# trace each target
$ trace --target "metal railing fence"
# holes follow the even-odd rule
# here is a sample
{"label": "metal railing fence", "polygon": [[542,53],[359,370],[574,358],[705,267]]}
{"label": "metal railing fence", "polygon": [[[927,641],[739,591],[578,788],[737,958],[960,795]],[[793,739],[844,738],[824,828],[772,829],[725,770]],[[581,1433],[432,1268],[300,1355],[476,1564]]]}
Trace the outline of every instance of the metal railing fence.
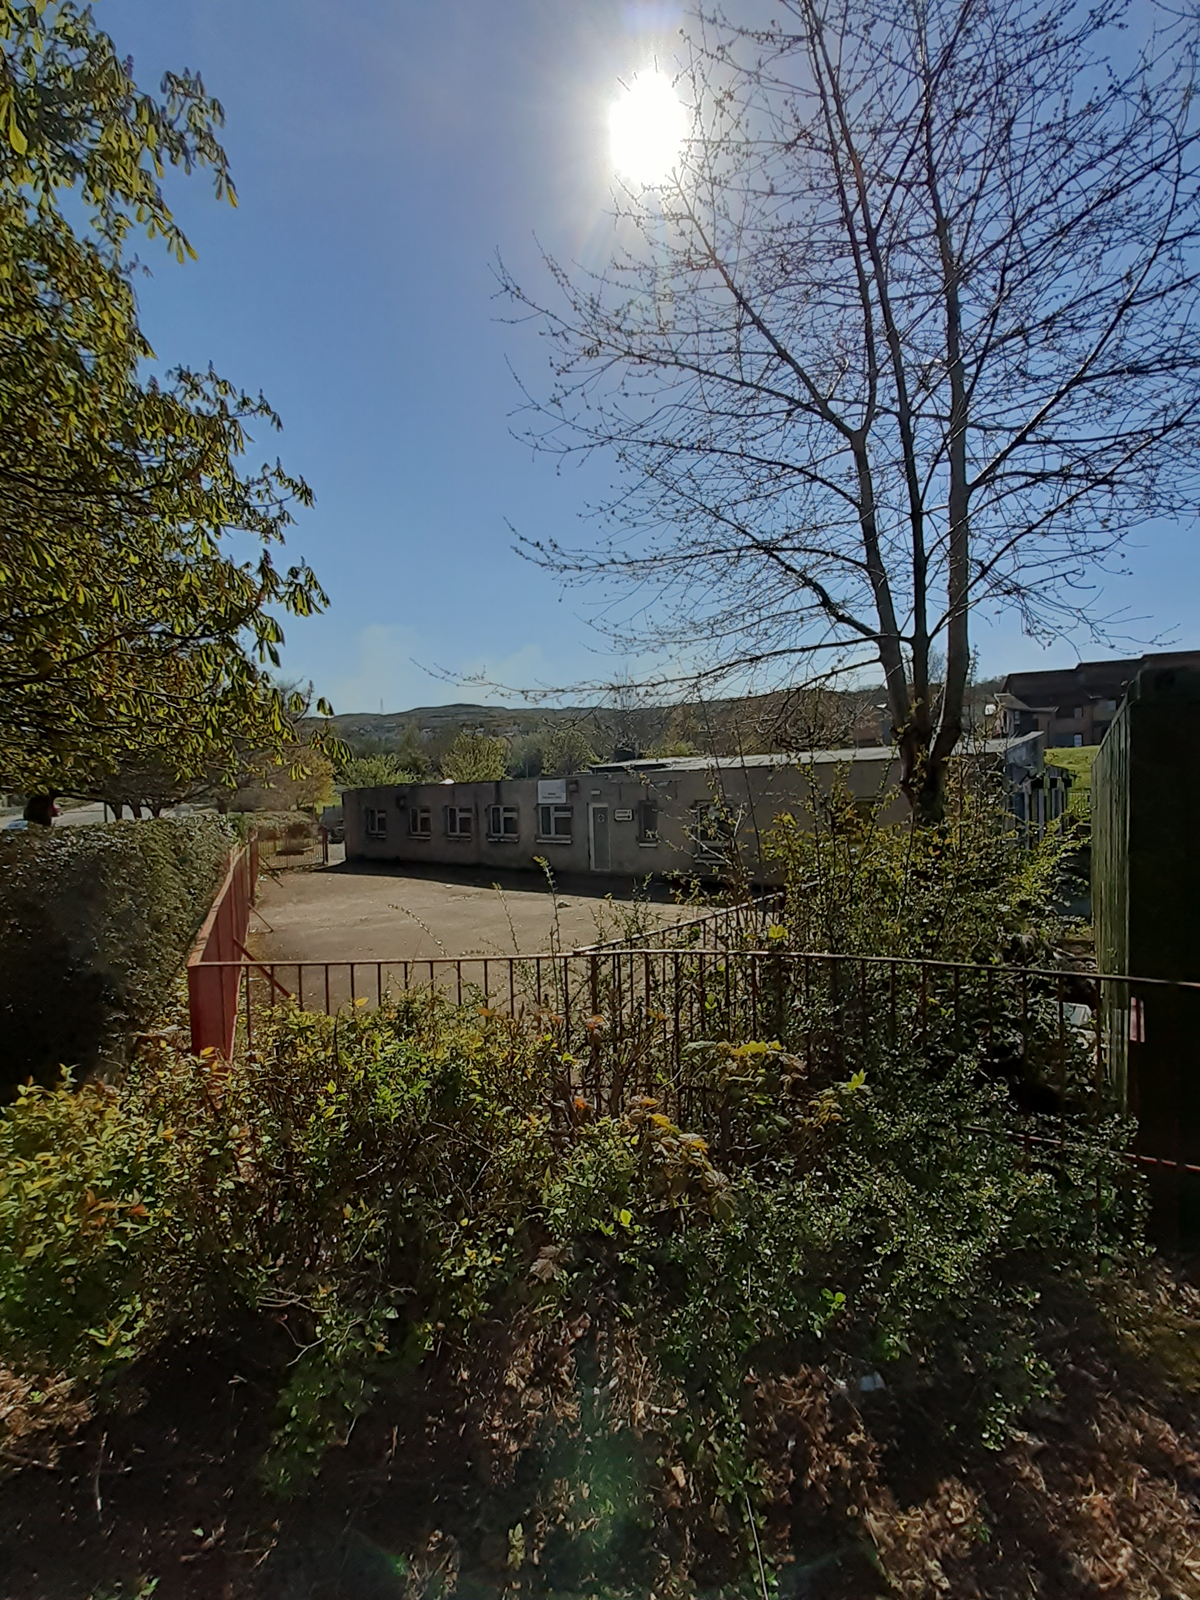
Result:
{"label": "metal railing fence", "polygon": [[772,919],[783,912],[786,902],[786,891],[776,890],[759,896],[733,901],[698,915],[658,927],[651,932],[637,931],[577,948],[572,954],[586,954],[641,949],[649,943],[673,947],[677,944],[724,947],[762,943]]}
{"label": "metal railing fence", "polygon": [[[250,1050],[267,1035],[280,1007],[334,1015],[348,1006],[375,1008],[403,995],[466,1006],[548,1032],[562,1054],[573,1090],[599,1111],[617,1111],[648,1095],[679,1120],[700,1127],[740,1045],[776,1041],[811,1077],[821,1073],[844,1077],[901,1053],[932,1067],[968,1056],[981,1073],[1007,1085],[1033,1144],[1083,1136],[1125,1111],[1138,1121],[1130,1158],[1160,1172],[1200,1174],[1200,1149],[1188,1109],[1194,1076],[1183,1057],[1200,1034],[1200,985],[1044,968],[987,966],[897,957],[678,946],[495,957],[300,962],[200,961],[227,1010],[224,1022]],[[1138,1079],[1138,1044],[1165,1027],[1180,1038],[1180,1068],[1175,1083],[1146,1085]]]}

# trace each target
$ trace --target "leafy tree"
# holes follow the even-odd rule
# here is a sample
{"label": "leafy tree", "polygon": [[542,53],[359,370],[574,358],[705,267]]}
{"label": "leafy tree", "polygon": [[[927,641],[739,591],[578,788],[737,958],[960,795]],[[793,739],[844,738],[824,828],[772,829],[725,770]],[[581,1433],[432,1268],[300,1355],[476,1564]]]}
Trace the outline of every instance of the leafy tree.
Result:
{"label": "leafy tree", "polygon": [[338,770],[337,779],[338,787],[345,790],[417,782],[415,775],[404,767],[396,755],[380,754],[354,757],[342,764]]}
{"label": "leafy tree", "polygon": [[920,819],[942,817],[948,759],[962,732],[974,607],[1009,608],[1036,637],[1103,621],[1089,578],[1132,530],[1158,517],[1191,515],[1200,447],[1200,307],[1195,280],[1200,231],[1200,129],[1195,8],[1156,8],[1156,27],[1144,28],[1134,1],[937,0],[906,7],[881,0],[774,0],[756,25],[695,10],[676,84],[693,120],[674,171],[661,184],[617,193],[617,255],[600,271],[576,273],[552,260],[552,290],[541,300],[505,275],[515,315],[538,322],[551,356],[548,389],[531,399],[530,439],[557,455],[608,450],[629,478],[613,492],[607,536],[594,546],[529,545],[531,555],[570,581],[614,581],[630,598],[617,643],[698,664],[675,679],[706,689],[756,673],[777,681],[880,663],[906,791]]}
{"label": "leafy tree", "polygon": [[309,810],[332,801],[335,795],[333,766],[326,756],[309,745],[295,743],[285,749],[283,759],[266,764],[256,763],[254,768],[243,773],[240,781],[228,799],[228,808],[235,811],[278,811]]}
{"label": "leafy tree", "polygon": [[554,727],[544,742],[542,761],[542,771],[553,776],[560,776],[584,770],[598,759],[587,735],[580,726],[567,724]]}
{"label": "leafy tree", "polygon": [[[0,403],[6,423],[0,435],[0,767],[13,787],[71,789],[95,784],[129,749],[169,751],[169,766],[182,778],[235,761],[244,747],[285,751],[302,704],[273,685],[263,668],[278,664],[279,612],[306,615],[326,603],[315,576],[303,562],[280,570],[271,558],[297,506],[312,501],[308,487],[277,464],[246,472],[238,466],[255,425],[279,426],[268,404],[209,372],[176,371],[165,381],[140,376],[141,365],[152,353],[138,325],[127,246],[134,228],[163,241],[180,261],[192,253],[160,186],[167,166],[210,169],[218,197],[235,198],[217,132],[223,113],[198,76],[167,74],[159,98],[142,92],[91,15],[65,0],[0,0]],[[258,544],[257,557],[240,563],[226,554],[223,541],[234,531]]]}
{"label": "leafy tree", "polygon": [[440,762],[443,776],[457,782],[473,782],[496,781],[505,778],[508,762],[507,746],[505,740],[463,731],[457,736]]}
{"label": "leafy tree", "polygon": [[385,758],[391,761],[414,781],[430,772],[431,764],[419,731],[412,723],[406,725],[398,740],[372,735],[361,737],[348,736],[343,739],[345,753],[341,764],[355,758]]}
{"label": "leafy tree", "polygon": [[512,740],[509,747],[507,773],[512,778],[535,778],[543,772],[544,750],[546,735],[544,731],[535,731],[522,734]]}

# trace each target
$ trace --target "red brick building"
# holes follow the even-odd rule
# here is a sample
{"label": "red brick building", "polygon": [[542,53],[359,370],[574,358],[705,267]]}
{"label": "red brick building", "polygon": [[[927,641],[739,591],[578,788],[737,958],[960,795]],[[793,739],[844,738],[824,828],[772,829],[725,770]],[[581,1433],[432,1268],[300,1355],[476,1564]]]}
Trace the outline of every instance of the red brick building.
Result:
{"label": "red brick building", "polygon": [[1045,748],[1099,745],[1131,680],[1142,668],[1182,666],[1200,668],[1200,651],[1152,652],[1135,659],[1083,662],[1067,670],[1012,673],[1004,679],[996,704],[996,735],[1016,738],[1033,731],[1045,734]]}

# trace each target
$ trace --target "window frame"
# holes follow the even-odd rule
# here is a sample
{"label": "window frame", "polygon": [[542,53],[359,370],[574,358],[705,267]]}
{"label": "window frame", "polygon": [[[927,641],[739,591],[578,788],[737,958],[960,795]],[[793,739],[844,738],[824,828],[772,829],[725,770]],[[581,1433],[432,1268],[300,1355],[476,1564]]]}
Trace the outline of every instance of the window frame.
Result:
{"label": "window frame", "polygon": [[[491,842],[517,842],[520,835],[520,807],[502,803],[489,803],[486,809],[486,837]],[[505,826],[509,822],[513,823],[511,828]]]}
{"label": "window frame", "polygon": [[[574,837],[574,805],[545,802],[537,804],[537,843],[572,844]],[[558,831],[555,825],[565,819],[567,827],[567,832]],[[548,823],[551,831],[545,831]]]}
{"label": "window frame", "polygon": [[728,817],[723,812],[719,801],[694,801],[691,807],[691,830],[697,864],[719,866],[728,865],[728,852],[733,843],[735,830],[730,826]]}
{"label": "window frame", "polygon": [[[474,809],[469,806],[447,805],[443,808],[443,819],[445,836],[448,840],[467,841],[474,839]],[[455,819],[453,828],[451,824],[451,816]],[[464,829],[464,818],[466,825]]]}
{"label": "window frame", "polygon": [[[637,842],[639,846],[656,847],[661,843],[659,824],[660,809],[656,801],[645,800],[638,802],[636,815],[637,827]],[[653,827],[647,827],[646,821],[648,813],[653,815]]]}
{"label": "window frame", "polygon": [[[408,832],[410,837],[420,839],[432,839],[432,808],[428,806],[409,806],[408,811]],[[422,817],[425,821],[424,828],[419,824]]]}
{"label": "window frame", "polygon": [[365,837],[369,840],[377,841],[386,840],[388,829],[388,814],[386,809],[381,807],[365,807],[364,812],[364,821]]}

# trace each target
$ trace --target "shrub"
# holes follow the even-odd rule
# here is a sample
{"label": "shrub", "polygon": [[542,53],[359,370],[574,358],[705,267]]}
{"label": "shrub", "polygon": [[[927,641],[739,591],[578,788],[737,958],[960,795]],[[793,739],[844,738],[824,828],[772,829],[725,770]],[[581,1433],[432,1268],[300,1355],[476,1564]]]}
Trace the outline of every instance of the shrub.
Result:
{"label": "shrub", "polygon": [[691,1063],[699,1121],[684,1128],[648,1099],[603,1118],[565,1085],[566,1065],[550,1033],[434,996],[412,995],[336,1018],[281,1012],[260,1052],[233,1065],[213,1097],[207,1068],[152,1042],[121,1087],[24,1092],[0,1123],[0,1363],[91,1377],[178,1332],[219,1334],[244,1313],[283,1314],[301,1353],[282,1374],[273,1481],[294,1484],[379,1392],[396,1394],[436,1348],[463,1363],[482,1362],[497,1324],[561,1341],[568,1326],[636,1330],[650,1382],[681,1394],[672,1446],[719,1500],[754,1488],[741,1414],[749,1376],[815,1362],[846,1383],[877,1370],[959,1398],[961,1426],[998,1442],[1048,1376],[1034,1353],[1039,1296],[1105,1269],[1136,1235],[1134,1193],[1121,1162],[1100,1137],[1048,1164],[1029,1157],[1010,1100],[963,1060],[952,1066],[882,1053],[873,1072],[838,1081],[765,1041],[711,1045]]}
{"label": "shrub", "polygon": [[1005,804],[999,777],[961,758],[952,771],[945,823],[933,828],[882,824],[890,793],[866,803],[835,782],[827,796],[814,789],[809,806],[812,827],[802,830],[790,816],[780,817],[767,839],[767,855],[781,863],[787,890],[785,925],[788,945],[800,950],[982,962],[1027,957],[1056,936],[1062,925],[1054,909],[1063,889],[1064,859],[1074,841],[1070,821],[1032,848],[1026,845]]}
{"label": "shrub", "polygon": [[0,1024],[6,1047],[0,1084],[9,1088],[31,1074],[45,1081],[63,1064],[86,1071],[119,1046],[129,1030],[144,1027],[162,1006],[217,889],[234,834],[217,818],[189,818],[59,829],[47,834],[15,833],[0,837]]}

